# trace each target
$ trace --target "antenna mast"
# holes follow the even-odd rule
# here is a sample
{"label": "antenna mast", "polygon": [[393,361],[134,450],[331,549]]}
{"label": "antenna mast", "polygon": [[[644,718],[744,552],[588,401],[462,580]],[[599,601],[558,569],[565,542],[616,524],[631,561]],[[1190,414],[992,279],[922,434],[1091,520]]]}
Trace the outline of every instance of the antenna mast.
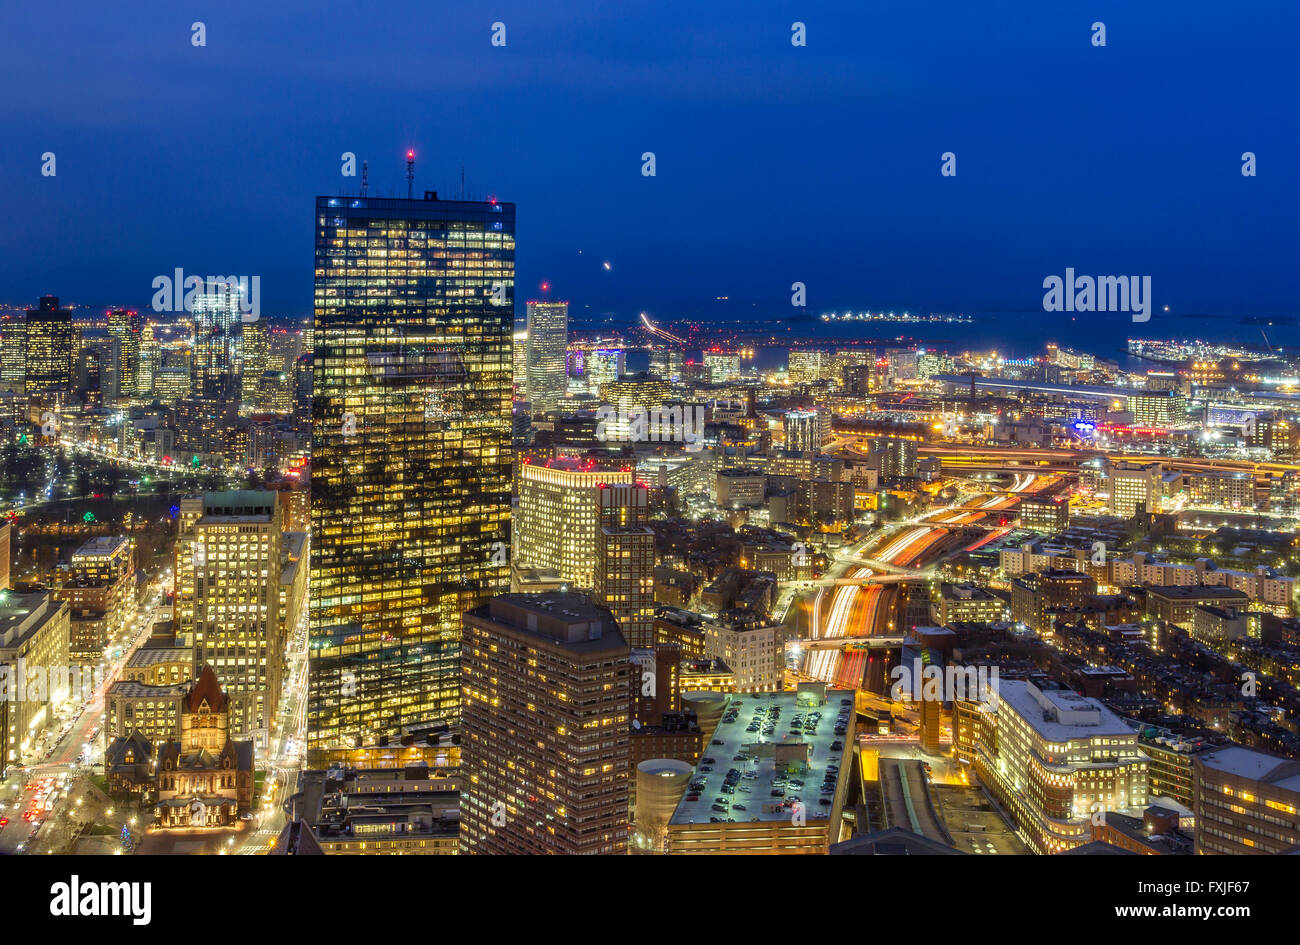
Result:
{"label": "antenna mast", "polygon": [[415,158],[414,150],[408,150],[407,159],[408,199],[413,199],[414,168]]}
{"label": "antenna mast", "polygon": [[363,160],[362,176],[361,183],[360,196],[364,197],[367,195],[368,185],[368,160]]}

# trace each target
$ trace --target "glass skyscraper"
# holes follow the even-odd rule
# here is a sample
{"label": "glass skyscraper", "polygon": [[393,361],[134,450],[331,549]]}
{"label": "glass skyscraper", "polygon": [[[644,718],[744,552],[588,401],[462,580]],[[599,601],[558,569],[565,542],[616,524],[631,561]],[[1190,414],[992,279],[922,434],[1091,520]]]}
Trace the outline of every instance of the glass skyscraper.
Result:
{"label": "glass skyscraper", "polygon": [[568,301],[530,301],[526,303],[527,324],[526,359],[526,393],[532,412],[539,413],[556,409],[565,398],[567,390],[567,345]]}
{"label": "glass skyscraper", "polygon": [[308,716],[310,765],[346,759],[351,749],[396,744],[400,737],[440,723],[457,724],[460,707],[459,644],[462,613],[508,589],[511,491],[511,428],[515,205],[438,199],[429,193],[424,200],[319,196],[316,203],[312,466],[311,648]]}
{"label": "glass skyscraper", "polygon": [[238,327],[241,322],[241,292],[237,283],[206,281],[202,291],[195,294],[193,301],[194,351],[192,366],[192,392],[195,397],[223,398],[231,395],[235,368],[238,358],[237,347],[239,338]]}

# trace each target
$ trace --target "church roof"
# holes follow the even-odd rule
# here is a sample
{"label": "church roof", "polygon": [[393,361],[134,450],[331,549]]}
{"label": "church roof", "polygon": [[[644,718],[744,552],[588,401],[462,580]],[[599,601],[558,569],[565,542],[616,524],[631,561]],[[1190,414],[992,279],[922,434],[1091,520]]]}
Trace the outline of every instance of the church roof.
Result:
{"label": "church roof", "polygon": [[222,690],[215,674],[210,665],[205,664],[200,672],[198,677],[186,697],[186,711],[190,713],[197,713],[205,701],[210,712],[227,712],[227,698]]}

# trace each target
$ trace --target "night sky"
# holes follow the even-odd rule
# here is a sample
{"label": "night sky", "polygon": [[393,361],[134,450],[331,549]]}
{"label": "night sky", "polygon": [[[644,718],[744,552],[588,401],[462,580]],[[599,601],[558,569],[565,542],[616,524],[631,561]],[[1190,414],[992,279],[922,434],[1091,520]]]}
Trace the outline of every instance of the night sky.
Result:
{"label": "night sky", "polygon": [[[174,2],[6,4],[0,27],[6,225],[0,233],[0,301],[31,304],[44,292],[82,303],[148,306],[153,276],[181,267],[191,274],[260,274],[264,313],[300,316],[311,312],[314,195],[356,192],[360,179],[340,176],[342,151],[369,160],[371,193],[405,195],[405,150],[417,150],[416,189],[457,194],[463,164],[468,192],[518,205],[518,299],[532,297],[544,278],[580,312],[648,310],[660,317],[752,310],[771,316],[790,313],[790,283],[804,281],[812,313],[848,306],[950,310],[1039,308],[1044,276],[1065,272],[1151,275],[1157,305],[1231,314],[1294,314],[1300,300],[1295,263],[1300,213],[1300,141],[1295,50],[1300,4],[1038,0],[1006,2],[634,2],[348,3]],[[807,23],[807,48],[791,46],[791,22]],[[1242,151],[1257,153],[1258,177],[1241,176]],[[956,152],[957,177],[939,175],[943,151]],[[656,153],[657,177],[642,177],[641,152]],[[1107,47],[1092,47],[1090,25],[1106,22]],[[207,47],[190,45],[194,20],[207,24]],[[41,176],[41,153],[56,153],[57,177]],[[506,47],[490,45],[492,22],[506,23]]]}

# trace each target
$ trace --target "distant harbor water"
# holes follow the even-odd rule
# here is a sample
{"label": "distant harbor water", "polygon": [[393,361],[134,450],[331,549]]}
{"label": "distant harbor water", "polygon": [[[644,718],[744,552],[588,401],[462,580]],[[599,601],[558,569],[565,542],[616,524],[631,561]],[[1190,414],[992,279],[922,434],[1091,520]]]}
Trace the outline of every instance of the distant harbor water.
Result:
{"label": "distant harbor water", "polygon": [[[795,324],[790,342],[755,347],[755,364],[761,371],[785,368],[790,347],[874,344],[879,347],[922,345],[953,353],[969,350],[994,351],[1007,358],[1026,358],[1042,355],[1048,343],[1089,353],[1132,369],[1151,367],[1151,362],[1128,354],[1128,339],[1191,341],[1244,345],[1254,349],[1282,349],[1294,354],[1300,347],[1300,323],[1291,318],[1189,315],[1155,312],[1147,322],[1134,323],[1129,315],[1114,314],[1045,312],[1041,310],[970,312],[973,322],[933,323],[804,319]],[[628,352],[628,370],[645,370],[649,359],[644,353]],[[686,352],[688,357],[700,358],[699,350]]]}

